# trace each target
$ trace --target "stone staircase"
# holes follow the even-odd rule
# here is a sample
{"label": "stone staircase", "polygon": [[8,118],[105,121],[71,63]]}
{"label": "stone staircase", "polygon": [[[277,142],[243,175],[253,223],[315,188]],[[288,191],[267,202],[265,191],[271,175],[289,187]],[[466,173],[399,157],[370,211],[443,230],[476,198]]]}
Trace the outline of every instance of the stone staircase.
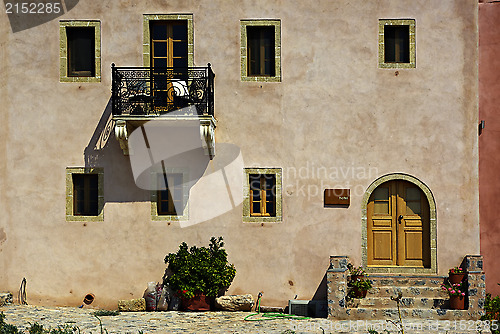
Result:
{"label": "stone staircase", "polygon": [[339,261],[338,257],[334,257],[333,264],[327,272],[327,282],[329,318],[339,320],[399,319],[396,301],[390,299],[401,293],[400,311],[403,319],[436,320],[477,320],[482,315],[484,304],[484,273],[470,265],[468,276],[468,296],[465,310],[451,310],[449,306],[449,298],[447,293],[441,289],[441,285],[448,276],[437,275],[401,274],[369,274],[367,278],[372,281],[372,287],[365,298],[359,299],[347,299],[348,290],[347,286],[348,272]]}
{"label": "stone staircase", "polygon": [[[456,311],[448,310],[449,306],[448,297],[447,293],[441,289],[441,285],[447,277],[445,276],[413,275],[409,276],[393,275],[377,275],[373,274],[366,277],[372,281],[373,288],[368,293],[366,298],[358,299],[351,299],[346,302],[346,312],[348,318],[359,319],[368,319],[376,317],[398,318],[397,303],[390,297],[396,297],[400,293],[403,295],[400,303],[401,314],[404,318],[451,319],[450,314]],[[459,315],[463,317],[465,311],[461,311]]]}

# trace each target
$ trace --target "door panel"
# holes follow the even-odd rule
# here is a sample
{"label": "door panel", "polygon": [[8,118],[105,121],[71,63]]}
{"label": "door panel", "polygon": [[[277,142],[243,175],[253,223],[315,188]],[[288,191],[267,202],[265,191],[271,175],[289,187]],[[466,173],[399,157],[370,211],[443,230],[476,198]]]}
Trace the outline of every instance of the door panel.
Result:
{"label": "door panel", "polygon": [[413,261],[418,261],[422,259],[422,233],[420,232],[407,231],[405,234],[405,260],[410,261],[415,260]]}
{"label": "door panel", "polygon": [[392,263],[394,250],[392,248],[392,241],[394,237],[391,231],[373,231],[373,256],[374,260],[379,261]]}
{"label": "door panel", "polygon": [[367,208],[367,227],[368,265],[377,266],[395,265],[399,266],[430,267],[430,241],[429,208],[426,196],[417,186],[407,181],[398,180],[387,182],[381,185],[372,193]]}
{"label": "door panel", "polygon": [[368,231],[368,265],[396,265],[396,228],[394,214],[396,207],[396,203],[394,199],[395,189],[395,184],[385,183],[379,187],[373,192],[367,207],[368,223],[367,227]]}

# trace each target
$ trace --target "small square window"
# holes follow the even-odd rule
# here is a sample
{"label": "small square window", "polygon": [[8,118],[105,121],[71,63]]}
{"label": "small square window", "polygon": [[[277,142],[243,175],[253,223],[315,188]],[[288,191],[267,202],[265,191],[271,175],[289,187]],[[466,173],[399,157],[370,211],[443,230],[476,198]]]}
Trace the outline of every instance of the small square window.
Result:
{"label": "small square window", "polygon": [[281,204],[282,192],[281,169],[277,168],[245,168],[244,199],[243,204],[243,222],[280,222],[282,219],[282,208]]}
{"label": "small square window", "polygon": [[179,221],[188,221],[189,184],[188,179],[188,170],[185,168],[168,168],[164,170],[162,169],[151,172],[151,190],[151,205],[151,217],[153,221],[166,221],[170,222]]}
{"label": "small square window", "polygon": [[100,38],[100,22],[92,20],[62,20],[60,23],[60,82],[100,82],[101,78],[101,61],[100,57],[101,51]]}
{"label": "small square window", "polygon": [[66,27],[67,41],[67,62],[68,76],[85,77],[91,77],[95,76],[95,62],[94,27]]}
{"label": "small square window", "polygon": [[103,191],[103,168],[88,168],[79,167],[75,168],[66,168],[66,221],[103,221],[104,198]]}
{"label": "small square window", "polygon": [[275,76],[275,26],[266,26],[262,27],[258,26],[247,26],[247,60],[248,76]]}
{"label": "small square window", "polygon": [[182,212],[183,210],[183,193],[182,174],[162,174],[158,176],[158,184],[162,184],[162,190],[157,190],[157,211],[158,215],[177,215],[177,211]]}
{"label": "small square window", "polygon": [[79,216],[98,216],[98,174],[73,174],[73,214]]}
{"label": "small square window", "polygon": [[402,20],[379,20],[379,68],[416,68],[415,53],[415,20],[408,19]]}
{"label": "small square window", "polygon": [[281,24],[280,20],[241,20],[241,75],[242,81],[250,81],[277,82],[281,81]]}
{"label": "small square window", "polygon": [[409,32],[409,25],[398,25],[394,26],[386,25],[384,28],[384,42],[385,48],[384,52],[385,60],[384,58],[385,63],[410,63]]}
{"label": "small square window", "polygon": [[250,216],[254,217],[261,216],[267,216],[276,217],[276,178],[275,174],[249,174],[250,194]]}

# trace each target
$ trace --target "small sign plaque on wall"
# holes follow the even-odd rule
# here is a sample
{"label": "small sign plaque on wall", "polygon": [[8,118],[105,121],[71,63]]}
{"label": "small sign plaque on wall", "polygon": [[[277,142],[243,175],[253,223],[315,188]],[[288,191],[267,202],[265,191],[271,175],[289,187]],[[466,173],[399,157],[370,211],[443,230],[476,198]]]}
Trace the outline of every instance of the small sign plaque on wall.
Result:
{"label": "small sign plaque on wall", "polygon": [[327,206],[349,206],[350,202],[350,189],[325,189],[324,192],[324,205]]}

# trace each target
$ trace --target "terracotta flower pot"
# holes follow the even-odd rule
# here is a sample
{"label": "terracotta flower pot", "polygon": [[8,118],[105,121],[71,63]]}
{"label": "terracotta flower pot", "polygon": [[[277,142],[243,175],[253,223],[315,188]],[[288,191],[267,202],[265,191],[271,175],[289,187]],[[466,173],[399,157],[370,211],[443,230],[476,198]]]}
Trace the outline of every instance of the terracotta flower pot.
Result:
{"label": "terracotta flower pot", "polygon": [[353,289],[353,293],[355,298],[365,298],[367,294],[367,290],[365,290],[359,289],[355,287]]}
{"label": "terracotta flower pot", "polygon": [[451,296],[450,297],[450,308],[453,309],[457,310],[461,310],[465,309],[465,297],[461,295],[453,295]]}
{"label": "terracotta flower pot", "polygon": [[449,280],[450,284],[454,284],[461,283],[463,280],[465,276],[465,273],[458,273],[460,274],[453,273],[449,273]]}
{"label": "terracotta flower pot", "polygon": [[209,311],[210,309],[210,298],[206,296],[203,294],[197,294],[192,298],[186,298],[182,297],[181,299],[182,305],[182,309],[192,311]]}

